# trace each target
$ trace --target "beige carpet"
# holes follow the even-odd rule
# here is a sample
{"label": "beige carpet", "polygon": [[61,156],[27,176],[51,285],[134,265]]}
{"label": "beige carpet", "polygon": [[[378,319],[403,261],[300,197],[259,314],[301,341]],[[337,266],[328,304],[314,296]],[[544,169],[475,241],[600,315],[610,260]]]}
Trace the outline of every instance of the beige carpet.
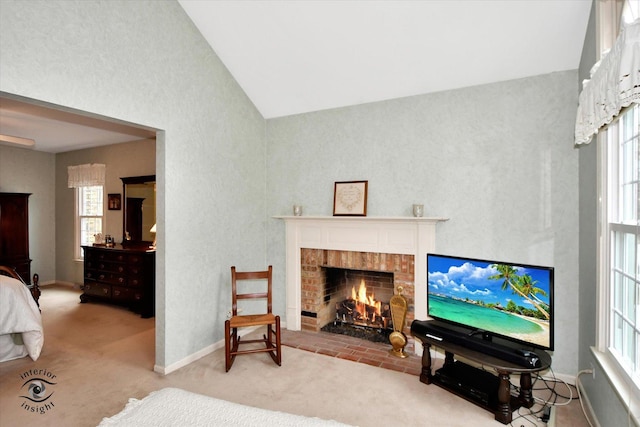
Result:
{"label": "beige carpet", "polygon": [[[225,374],[223,350],[219,350],[167,376],[154,373],[154,319],[144,319],[122,308],[94,303],[79,304],[79,292],[63,286],[52,285],[42,288],[41,306],[43,313],[45,343],[41,358],[34,362],[27,358],[0,363],[0,426],[96,426],[101,420],[122,410],[130,397],[142,398],[152,391],[165,387],[176,387],[230,401],[262,408],[334,420],[361,427],[391,425],[414,426],[501,426],[490,413],[435,386],[425,386],[415,376],[286,347],[283,348],[283,366],[278,368],[265,353],[238,357],[231,371]],[[33,369],[42,370],[41,375],[55,375],[54,385],[47,385],[46,393],[54,392],[45,404],[32,404],[43,412],[32,412],[25,404],[23,384],[32,377]],[[580,411],[579,404],[575,402],[557,412],[557,426],[582,427],[587,425]],[[532,418],[515,420],[513,426],[533,426]]]}

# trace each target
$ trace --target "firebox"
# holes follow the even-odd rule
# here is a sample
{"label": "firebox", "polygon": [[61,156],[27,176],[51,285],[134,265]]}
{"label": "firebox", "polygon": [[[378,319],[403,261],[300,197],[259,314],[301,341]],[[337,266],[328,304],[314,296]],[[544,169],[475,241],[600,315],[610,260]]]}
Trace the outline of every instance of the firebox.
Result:
{"label": "firebox", "polygon": [[323,326],[320,330],[362,338],[377,342],[387,342],[389,334],[393,331],[393,327],[389,302],[394,293],[394,274],[389,272],[359,270],[343,268],[324,267],[326,280],[324,296],[324,301],[330,311],[329,316],[330,322]]}
{"label": "firebox", "polygon": [[[317,332],[324,326],[340,320],[336,316],[336,305],[350,298],[354,286],[357,294],[363,277],[368,294],[373,293],[376,300],[384,304],[389,302],[397,286],[402,286],[409,303],[405,333],[408,333],[408,326],[414,318],[414,305],[413,296],[415,292],[415,264],[413,255],[385,253],[345,251],[305,248],[300,248],[301,275],[300,280],[301,290],[301,329]],[[360,278],[352,276],[358,272],[361,274]],[[337,276],[336,283],[333,276]],[[333,277],[328,278],[327,274]]]}

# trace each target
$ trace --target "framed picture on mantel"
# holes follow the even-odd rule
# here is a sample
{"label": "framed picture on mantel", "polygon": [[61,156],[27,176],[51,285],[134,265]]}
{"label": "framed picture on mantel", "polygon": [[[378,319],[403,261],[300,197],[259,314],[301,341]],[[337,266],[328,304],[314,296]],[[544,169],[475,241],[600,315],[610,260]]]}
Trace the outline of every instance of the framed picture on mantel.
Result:
{"label": "framed picture on mantel", "polygon": [[367,212],[367,203],[368,181],[347,181],[343,182],[335,182],[334,193],[334,197],[333,216],[366,216]]}

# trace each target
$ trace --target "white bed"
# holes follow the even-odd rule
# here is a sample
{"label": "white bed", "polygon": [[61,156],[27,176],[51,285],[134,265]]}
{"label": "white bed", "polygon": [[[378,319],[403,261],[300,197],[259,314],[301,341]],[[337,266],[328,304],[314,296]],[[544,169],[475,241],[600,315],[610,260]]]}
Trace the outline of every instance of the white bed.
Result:
{"label": "white bed", "polygon": [[14,278],[0,275],[0,362],[30,356],[32,360],[36,361],[41,352],[44,340],[41,315],[39,308],[25,284]]}
{"label": "white bed", "polygon": [[98,427],[145,427],[178,426],[203,427],[214,426],[237,427],[265,426],[292,427],[347,427],[347,425],[335,421],[286,413],[247,406],[210,397],[176,388],[165,388],[154,392],[140,400],[131,398],[123,411],[109,418],[104,418]]}

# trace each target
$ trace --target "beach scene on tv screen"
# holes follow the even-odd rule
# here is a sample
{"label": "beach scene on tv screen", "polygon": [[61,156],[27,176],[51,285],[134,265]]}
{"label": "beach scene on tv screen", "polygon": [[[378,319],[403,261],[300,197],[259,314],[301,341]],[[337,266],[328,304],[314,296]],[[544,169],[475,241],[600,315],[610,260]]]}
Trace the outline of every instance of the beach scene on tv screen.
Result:
{"label": "beach scene on tv screen", "polygon": [[429,315],[482,330],[491,332],[546,348],[550,348],[550,322],[551,318],[550,297],[551,276],[549,269],[481,261],[435,256],[430,255],[428,259],[428,271]]}

